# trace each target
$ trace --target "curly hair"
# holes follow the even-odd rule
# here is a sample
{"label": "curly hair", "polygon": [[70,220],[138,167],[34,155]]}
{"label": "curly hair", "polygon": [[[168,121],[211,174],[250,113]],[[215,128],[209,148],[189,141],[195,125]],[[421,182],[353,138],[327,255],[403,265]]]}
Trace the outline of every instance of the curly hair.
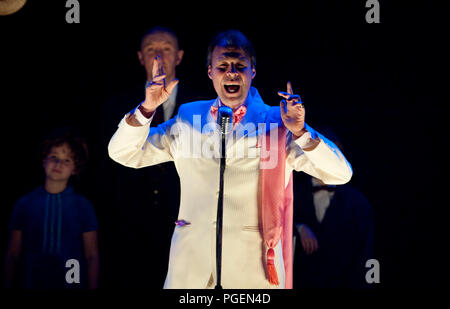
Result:
{"label": "curly hair", "polygon": [[50,137],[45,139],[42,144],[40,156],[41,156],[41,161],[46,159],[50,152],[53,147],[63,146],[61,145],[67,144],[72,152],[74,162],[75,166],[75,173],[79,174],[87,162],[88,158],[88,150],[87,145],[83,138],[70,134],[66,134],[61,136],[56,136]]}

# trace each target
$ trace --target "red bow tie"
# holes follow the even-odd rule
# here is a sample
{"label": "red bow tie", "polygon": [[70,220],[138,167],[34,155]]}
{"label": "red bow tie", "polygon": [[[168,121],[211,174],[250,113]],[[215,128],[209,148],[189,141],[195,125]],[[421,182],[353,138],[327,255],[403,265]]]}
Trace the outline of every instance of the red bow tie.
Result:
{"label": "red bow tie", "polygon": [[[247,109],[245,105],[241,105],[240,107],[235,110],[233,110],[233,125],[234,125],[240,122],[246,113]],[[217,115],[218,107],[212,106],[211,107],[211,111],[210,109],[211,114],[216,121],[217,119]]]}

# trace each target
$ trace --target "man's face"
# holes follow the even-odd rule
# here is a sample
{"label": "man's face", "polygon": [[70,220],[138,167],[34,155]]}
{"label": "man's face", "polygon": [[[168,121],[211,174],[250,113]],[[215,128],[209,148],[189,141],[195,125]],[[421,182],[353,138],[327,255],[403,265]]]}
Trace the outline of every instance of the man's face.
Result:
{"label": "man's face", "polygon": [[256,73],[255,69],[251,67],[251,60],[242,49],[230,48],[216,46],[213,51],[211,64],[208,68],[208,76],[213,82],[214,87],[222,103],[232,108],[234,108],[244,103],[248,95],[252,80]]}
{"label": "man's face", "polygon": [[153,78],[152,74],[153,62],[155,57],[159,55],[163,62],[164,73],[167,75],[166,79],[168,83],[176,77],[176,66],[181,62],[184,51],[178,49],[178,45],[176,39],[171,34],[164,32],[158,32],[147,36],[142,40],[141,49],[137,54],[141,64],[145,67],[147,74],[147,79],[150,80]]}

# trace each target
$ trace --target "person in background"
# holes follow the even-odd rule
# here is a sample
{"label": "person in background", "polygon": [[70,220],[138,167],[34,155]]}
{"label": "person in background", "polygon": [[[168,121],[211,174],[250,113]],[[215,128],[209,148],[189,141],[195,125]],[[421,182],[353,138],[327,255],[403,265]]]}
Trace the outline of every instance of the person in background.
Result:
{"label": "person in background", "polygon": [[[130,89],[122,89],[113,92],[103,105],[101,114],[100,141],[97,181],[101,191],[99,203],[106,205],[108,216],[104,244],[105,252],[105,284],[116,287],[161,288],[164,282],[167,266],[170,238],[177,215],[180,196],[180,187],[179,180],[173,161],[142,169],[128,169],[110,159],[106,151],[111,135],[116,131],[118,121],[123,117],[123,111],[133,108],[137,102],[142,102],[145,98],[146,85],[153,79],[153,59],[157,56],[162,60],[162,67],[168,82],[176,79],[178,65],[182,62],[184,53],[176,33],[167,27],[156,26],[145,31],[141,38],[137,58],[145,73],[145,79]],[[152,126],[155,126],[173,117],[182,103],[190,101],[199,96],[193,88],[180,83],[162,105],[158,107]],[[153,248],[142,245],[149,242],[153,244]],[[158,267],[149,267],[145,265],[158,265]],[[148,221],[149,217],[159,218]],[[150,276],[156,280],[147,280]],[[153,232],[158,229],[158,236]]]}
{"label": "person in background", "polygon": [[[365,262],[373,257],[373,219],[373,211],[366,197],[359,191],[349,184],[337,186],[324,184],[320,179],[303,174],[294,174],[294,234],[297,238],[294,259],[294,288],[365,288],[370,287],[365,280],[366,269]],[[317,130],[329,137],[343,152],[342,143],[332,129],[325,127]]]}
{"label": "person in background", "polygon": [[42,143],[41,162],[45,176],[44,184],[20,198],[14,207],[10,219],[9,228],[10,232],[5,261],[5,287],[21,287],[35,289],[85,288],[93,289],[98,287],[99,257],[97,236],[98,226],[97,219],[91,202],[83,196],[77,193],[69,183],[70,178],[79,174],[87,160],[87,147],[83,140],[69,134],[61,136],[54,136],[47,139]]}

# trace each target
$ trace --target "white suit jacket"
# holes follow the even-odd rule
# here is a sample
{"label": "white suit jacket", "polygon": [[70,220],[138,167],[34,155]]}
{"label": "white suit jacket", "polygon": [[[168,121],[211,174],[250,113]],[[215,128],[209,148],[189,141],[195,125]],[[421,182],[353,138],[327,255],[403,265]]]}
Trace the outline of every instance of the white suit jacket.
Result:
{"label": "white suit jacket", "polygon": [[[191,224],[175,227],[171,243],[168,272],[164,288],[205,288],[215,281],[215,227],[219,186],[220,137],[214,120],[210,113],[210,108],[218,99],[194,102],[181,105],[177,116],[158,126],[150,129],[149,124],[139,127],[129,126],[124,118],[120,123],[108,146],[109,156],[117,162],[131,168],[139,168],[173,160],[180,178],[181,190],[181,198],[178,218]],[[224,179],[222,273],[222,287],[227,288],[272,288],[266,277],[264,246],[261,228],[261,214],[258,208],[258,187],[260,156],[262,152],[260,133],[263,129],[257,126],[271,118],[280,119],[279,107],[271,107],[264,104],[256,89],[251,87],[247,103],[247,112],[241,121],[227,139],[226,151],[227,155]],[[348,182],[352,174],[351,166],[335,145],[320,134],[320,143],[313,151],[303,151],[299,144],[300,138],[294,141],[288,132],[286,167],[286,186],[292,170],[303,171],[329,184],[342,184]],[[281,284],[275,288],[284,288],[284,270],[281,243],[275,248],[276,258],[275,263]],[[159,218],[148,218],[155,221]],[[308,126],[309,131],[314,130]]]}

